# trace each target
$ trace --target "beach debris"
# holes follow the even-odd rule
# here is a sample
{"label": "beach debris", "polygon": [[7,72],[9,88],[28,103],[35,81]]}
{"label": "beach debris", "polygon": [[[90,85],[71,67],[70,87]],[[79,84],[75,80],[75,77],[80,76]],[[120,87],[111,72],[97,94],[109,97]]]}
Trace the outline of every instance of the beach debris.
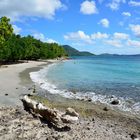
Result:
{"label": "beach debris", "polygon": [[70,108],[67,109],[66,112],[61,112],[58,110],[54,108],[55,109],[52,109],[30,98],[33,95],[25,95],[21,100],[23,103],[24,108],[27,112],[28,111],[34,115],[36,115],[40,117],[44,120],[46,120],[50,122],[51,123],[55,124],[57,126],[62,126],[64,122],[65,123],[73,123],[79,120],[79,115],[74,109]]}
{"label": "beach debris", "polygon": [[118,105],[119,104],[119,100],[114,100],[110,102],[112,103],[110,104],[114,105]]}
{"label": "beach debris", "polygon": [[40,85],[43,85],[45,83],[40,83]]}
{"label": "beach debris", "polygon": [[36,93],[36,88],[34,84],[33,89],[33,93]]}
{"label": "beach debris", "polygon": [[0,65],[0,68],[7,68],[9,66],[5,65]]}
{"label": "beach debris", "polygon": [[28,90],[31,90],[33,88],[28,88]]}
{"label": "beach debris", "polygon": [[95,119],[93,117],[91,121],[94,122],[95,122]]}
{"label": "beach debris", "polygon": [[75,116],[75,117],[79,117],[79,115],[74,109],[69,107],[69,108],[66,109],[66,115]]}
{"label": "beach debris", "polygon": [[134,132],[133,134],[130,134],[131,139],[133,140],[137,140],[137,136]]}
{"label": "beach debris", "polygon": [[77,94],[76,90],[74,90],[70,91],[74,94]]}
{"label": "beach debris", "polygon": [[110,96],[111,99],[116,97],[113,95]]}
{"label": "beach debris", "polygon": [[64,114],[64,115],[61,116],[61,119],[63,123],[73,123],[77,122],[79,118],[75,116],[72,116]]}
{"label": "beach debris", "polygon": [[88,98],[88,102],[92,102],[92,99],[90,98]]}
{"label": "beach debris", "polygon": [[30,112],[35,115],[36,114],[43,118],[43,119],[47,119],[47,120],[52,122],[55,123],[59,122],[60,120],[60,115],[54,108],[53,110],[36,101],[29,98],[31,95],[29,96],[30,95],[25,95],[22,100],[24,107],[25,110]]}
{"label": "beach debris", "polygon": [[85,101],[85,99],[83,98],[79,99],[79,98],[76,100]]}
{"label": "beach debris", "polygon": [[90,130],[90,127],[85,128],[88,130]]}
{"label": "beach debris", "polygon": [[104,111],[108,111],[109,109],[106,107],[103,108]]}
{"label": "beach debris", "polygon": [[86,96],[79,99],[78,97],[78,100],[83,101],[93,102],[92,101],[92,99],[90,97]]}

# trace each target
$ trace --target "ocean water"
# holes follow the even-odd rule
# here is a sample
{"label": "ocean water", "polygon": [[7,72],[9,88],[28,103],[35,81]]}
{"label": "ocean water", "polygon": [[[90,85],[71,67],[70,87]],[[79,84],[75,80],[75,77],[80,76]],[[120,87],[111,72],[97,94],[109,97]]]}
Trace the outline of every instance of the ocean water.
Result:
{"label": "ocean water", "polygon": [[33,81],[39,83],[41,87],[47,90],[52,94],[59,94],[67,98],[82,99],[88,100],[90,98],[94,102],[99,102],[104,103],[110,105],[110,102],[115,99],[119,100],[119,104],[116,107],[119,109],[126,111],[131,111],[132,113],[139,114],[140,112],[140,56],[94,56],[90,57],[74,57],[70,60],[50,65],[47,67],[37,72],[29,73]]}

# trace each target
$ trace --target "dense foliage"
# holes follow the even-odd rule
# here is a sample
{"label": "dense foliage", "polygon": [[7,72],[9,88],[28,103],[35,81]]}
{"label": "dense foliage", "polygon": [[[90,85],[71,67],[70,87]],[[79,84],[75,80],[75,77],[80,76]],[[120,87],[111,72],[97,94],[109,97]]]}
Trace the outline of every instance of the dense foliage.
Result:
{"label": "dense foliage", "polygon": [[21,37],[20,35],[16,35],[13,33],[13,29],[11,24],[9,23],[10,21],[11,20],[6,17],[2,17],[1,19],[0,17],[0,62],[6,61],[7,62],[11,61],[26,60],[31,60],[44,59],[55,58],[59,57],[66,56],[66,52],[65,52],[64,48],[56,43],[45,43],[32,37],[33,36]]}
{"label": "dense foliage", "polygon": [[9,24],[10,21],[11,20],[6,17],[2,17],[1,19],[0,17],[0,45],[2,45],[8,38],[12,36],[13,32],[13,29],[11,24]]}

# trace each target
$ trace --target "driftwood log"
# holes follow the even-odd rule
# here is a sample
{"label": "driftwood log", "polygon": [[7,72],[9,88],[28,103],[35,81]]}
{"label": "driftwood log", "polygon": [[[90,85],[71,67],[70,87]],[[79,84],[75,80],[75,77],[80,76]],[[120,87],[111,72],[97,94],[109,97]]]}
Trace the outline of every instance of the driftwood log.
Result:
{"label": "driftwood log", "polygon": [[75,110],[71,108],[67,108],[66,112],[63,112],[65,113],[58,111],[60,110],[52,109],[30,98],[31,95],[25,95],[21,100],[23,103],[24,109],[34,114],[38,115],[44,119],[45,120],[49,121],[49,122],[54,124],[57,125],[65,123],[73,123],[77,121],[78,121],[79,117],[79,115]]}

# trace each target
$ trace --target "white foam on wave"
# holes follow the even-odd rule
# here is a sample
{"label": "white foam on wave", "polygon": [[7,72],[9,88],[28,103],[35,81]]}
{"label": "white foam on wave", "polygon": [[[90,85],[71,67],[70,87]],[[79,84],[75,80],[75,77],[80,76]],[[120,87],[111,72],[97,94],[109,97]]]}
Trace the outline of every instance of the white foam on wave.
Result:
{"label": "white foam on wave", "polygon": [[40,69],[42,70],[36,72],[32,72],[30,73],[30,77],[32,80],[34,82],[39,84],[41,88],[42,88],[48,91],[52,94],[59,94],[67,98],[70,98],[71,97],[71,93],[69,92],[66,91],[68,90],[60,90],[55,86],[57,85],[54,85],[47,80],[49,79],[46,79],[46,76],[48,72],[49,68],[57,64],[54,64],[56,63],[52,64],[51,64],[43,69]]}
{"label": "white foam on wave", "polygon": [[75,99],[83,100],[87,100],[91,99],[94,103],[100,102],[101,103],[110,105],[112,108],[112,105],[110,103],[114,100],[118,100],[119,102],[119,104],[114,106],[116,108],[120,109],[124,111],[130,112],[134,114],[140,114],[140,102],[134,103],[135,102],[131,99],[125,99],[121,97],[118,98],[113,95],[111,97],[109,96],[98,94],[97,94],[93,92],[78,92],[74,94],[73,92],[66,90],[62,90],[58,89],[56,85],[54,85],[47,80],[49,79],[46,79],[46,76],[48,73],[49,68],[57,64],[55,64],[54,62],[54,64],[50,64],[50,65],[44,68],[37,72],[32,72],[31,71],[30,76],[33,82],[38,83],[42,89],[44,89],[48,91],[52,94],[58,94],[66,98]]}
{"label": "white foam on wave", "polygon": [[[92,99],[92,102],[97,103],[99,102],[100,103],[106,104],[110,106],[111,107],[113,107],[124,111],[133,113],[134,114],[139,114],[140,116],[140,104],[139,102],[135,103],[132,99],[128,99],[130,98],[125,99],[121,97],[117,97],[113,95],[111,96],[104,95],[93,93],[95,92],[84,92],[86,93],[82,92],[80,93],[79,91],[74,98],[77,99],[83,100],[81,99],[87,100]],[[110,103],[115,100],[119,101],[119,104],[114,106]]]}

